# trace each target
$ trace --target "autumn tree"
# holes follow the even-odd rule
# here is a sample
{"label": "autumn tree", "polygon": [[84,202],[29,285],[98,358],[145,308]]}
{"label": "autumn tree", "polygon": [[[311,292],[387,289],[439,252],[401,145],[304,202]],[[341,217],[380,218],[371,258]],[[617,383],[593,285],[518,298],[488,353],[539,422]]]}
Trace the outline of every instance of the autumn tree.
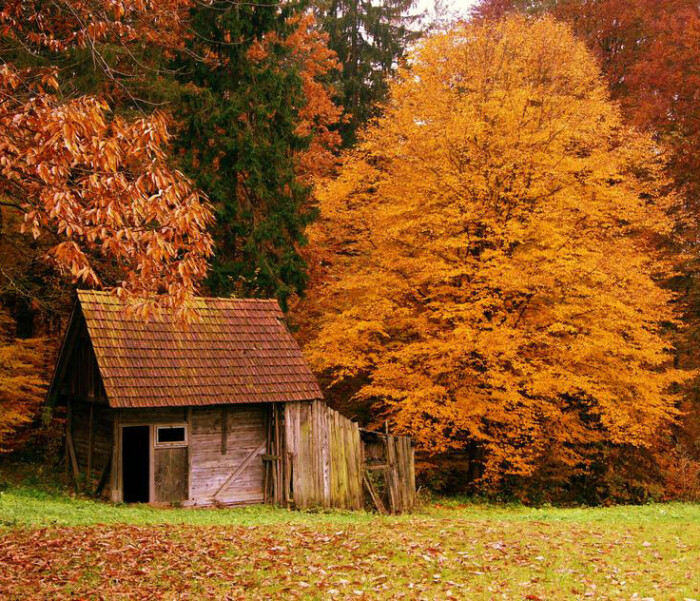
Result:
{"label": "autumn tree", "polygon": [[[206,272],[213,245],[208,230],[212,220],[211,210],[202,195],[174,165],[169,156],[173,119],[135,96],[155,74],[154,67],[181,45],[182,19],[190,3],[178,0],[159,2],[157,12],[151,2],[117,2],[98,0],[70,0],[58,3],[8,1],[0,9],[0,218],[0,452],[14,447],[27,425],[34,422],[43,397],[58,341],[60,317],[70,307],[69,283],[110,288],[129,298],[145,313],[154,304],[171,306],[184,313]],[[144,42],[151,44],[149,57],[142,51]]]}
{"label": "autumn tree", "polygon": [[700,195],[700,158],[700,112],[697,101],[700,85],[700,6],[693,0],[601,0],[593,3],[580,0],[483,0],[476,10],[477,18],[499,18],[514,12],[537,15],[548,14],[569,23],[598,59],[613,98],[621,102],[624,116],[627,121],[654,134],[670,151],[668,165],[671,175],[696,209]]}
{"label": "autumn tree", "polygon": [[214,295],[230,294],[276,296],[284,306],[290,295],[302,292],[306,285],[306,265],[298,250],[305,242],[305,229],[315,216],[311,201],[310,179],[331,167],[339,137],[332,129],[340,114],[322,77],[337,64],[335,57],[326,46],[326,39],[315,27],[312,16],[291,5],[272,1],[238,6],[235,10],[223,10],[230,2],[215,2],[198,6],[192,13],[192,26],[195,34],[188,43],[189,52],[173,63],[185,88],[178,109],[181,127],[177,144],[184,167],[215,206],[217,222],[213,231],[216,250],[207,286]]}
{"label": "autumn tree", "polygon": [[[53,242],[44,256],[60,270],[83,285],[113,287],[125,295],[138,296],[150,303],[150,295],[160,295],[160,302],[183,309],[205,274],[213,243],[207,230],[212,212],[200,193],[168,160],[170,116],[160,111],[133,117],[112,114],[106,85],[89,94],[77,93],[71,80],[63,87],[62,61],[72,54],[88,50],[106,78],[113,72],[111,64],[100,64],[100,48],[112,44],[123,48],[155,33],[150,3],[123,4],[74,0],[62,5],[10,2],[0,12],[0,35],[9,48],[6,58],[15,59],[0,66],[0,168],[0,200],[4,207],[24,214],[24,228],[35,238],[46,237]],[[174,2],[160,6],[170,18],[180,3]]]}
{"label": "autumn tree", "polygon": [[46,345],[44,340],[32,338],[17,339],[13,321],[5,310],[0,315],[0,454],[12,450],[17,441],[17,431],[31,422],[37,412],[46,390],[43,375],[46,362]]}
{"label": "autumn tree", "polygon": [[[0,93],[0,306],[15,323],[16,336],[8,337],[5,350],[25,355],[23,340],[41,333],[57,336],[53,326],[70,307],[70,283],[115,289],[146,313],[154,303],[187,312],[187,299],[201,288],[215,250],[214,271],[204,290],[220,294],[277,294],[281,299],[304,288],[306,267],[296,248],[304,242],[303,228],[313,217],[310,181],[333,165],[340,136],[332,129],[340,114],[323,77],[338,64],[310,13],[294,3],[268,1],[245,5],[232,0],[200,3],[189,0],[68,0],[58,3],[9,1],[0,6]],[[17,398],[17,408],[31,406]]]}
{"label": "autumn tree", "polygon": [[[476,11],[477,18],[497,19],[514,12],[542,15],[548,13],[571,25],[579,38],[584,41],[597,58],[613,98],[620,103],[625,121],[653,135],[666,158],[666,173],[682,202],[675,214],[674,225],[678,233],[678,249],[684,253],[685,260],[666,282],[679,293],[679,303],[684,309],[683,321],[687,324],[676,344],[679,364],[700,366],[700,356],[697,351],[700,337],[700,287],[697,240],[700,223],[700,116],[698,100],[700,93],[700,5],[692,0],[600,0],[596,2],[577,0],[482,0]],[[695,470],[700,472],[700,457],[697,446],[700,424],[699,384],[687,388],[682,408],[684,417],[680,426],[668,440],[668,458],[680,455],[695,461]],[[676,461],[669,458],[666,471],[671,475],[667,487],[673,491],[688,488],[674,476]]]}
{"label": "autumn tree", "polygon": [[357,150],[347,156],[338,178],[327,185],[320,195],[322,219],[311,235],[313,246],[329,249],[322,257],[326,277],[311,292],[302,316],[314,330],[305,352],[317,371],[329,382],[328,393],[340,389],[372,407],[375,421],[389,419],[396,430],[412,435],[423,451],[434,457],[469,451],[482,482],[494,486],[540,478],[562,482],[585,475],[608,448],[628,456],[648,447],[675,420],[677,399],[670,387],[683,376],[670,365],[671,350],[661,334],[665,325],[675,322],[671,293],[658,286],[655,275],[670,271],[668,261],[655,250],[657,238],[668,235],[671,223],[667,214],[675,199],[663,194],[663,169],[652,141],[622,124],[618,109],[611,103],[593,58],[567,27],[547,18],[535,21],[514,17],[497,23],[463,25],[424,41],[391,88],[391,103]]}
{"label": "autumn tree", "polygon": [[[340,115],[324,77],[338,63],[310,13],[294,3],[264,2],[244,6],[230,0],[202,3],[185,0],[115,2],[104,0],[72,0],[56,5],[34,2],[9,2],[0,12],[0,32],[6,45],[2,55],[27,82],[37,76],[60,121],[66,113],[84,128],[97,123],[97,131],[81,130],[79,136],[103,137],[96,159],[106,161],[122,176],[150,168],[157,172],[135,180],[143,189],[99,191],[111,209],[94,214],[102,219],[120,211],[107,197],[116,195],[127,206],[134,192],[145,194],[151,204],[134,212],[157,226],[142,229],[134,223],[133,235],[144,241],[142,248],[109,242],[110,248],[91,243],[64,244],[52,254],[92,286],[98,281],[143,295],[147,289],[167,292],[168,302],[181,304],[186,291],[203,278],[207,258],[216,246],[213,274],[206,284],[214,294],[277,294],[281,300],[304,288],[306,267],[296,248],[304,242],[303,230],[314,214],[310,207],[310,179],[331,167],[340,136],[332,129]],[[216,210],[218,225],[208,237],[209,207],[201,203],[200,190],[209,195]],[[61,226],[60,234],[82,235],[84,223]],[[121,140],[122,146],[114,155],[111,137]],[[128,185],[118,177],[109,180],[116,187]],[[90,162],[91,156],[87,155],[69,159]],[[65,112],[56,98],[68,99]],[[90,174],[90,167],[81,164],[80,173]],[[116,257],[125,269],[114,271]],[[132,144],[136,152],[125,152],[125,145]],[[147,257],[130,263],[121,259]],[[137,139],[146,131],[151,139]],[[129,129],[112,132],[115,125]],[[94,181],[104,186],[104,177]]]}

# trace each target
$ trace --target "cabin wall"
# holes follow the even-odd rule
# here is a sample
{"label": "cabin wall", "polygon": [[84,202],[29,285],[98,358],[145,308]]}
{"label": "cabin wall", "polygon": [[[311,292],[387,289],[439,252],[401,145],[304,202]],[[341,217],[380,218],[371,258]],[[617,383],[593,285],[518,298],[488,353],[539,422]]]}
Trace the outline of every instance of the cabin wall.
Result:
{"label": "cabin wall", "polygon": [[[70,404],[68,432],[73,456],[66,457],[77,467],[77,480],[86,492],[100,491],[118,502],[123,499],[122,428],[130,426],[149,426],[149,453],[150,501],[196,505],[261,503],[270,501],[299,508],[326,507],[360,509],[370,502],[383,512],[397,513],[410,511],[415,503],[414,449],[409,438],[360,431],[357,425],[319,401],[263,405],[236,405],[181,408],[161,408],[112,410],[105,406],[73,400]],[[166,446],[157,443],[157,428],[169,425],[180,425],[186,428],[186,441]]]}
{"label": "cabin wall", "polygon": [[267,444],[267,422],[270,409],[263,405],[230,405],[217,407],[194,407],[191,414],[190,453],[191,472],[190,501],[199,505],[217,503],[228,504],[261,503],[265,500],[263,458]]}
{"label": "cabin wall", "polygon": [[[191,505],[263,503],[265,499],[263,459],[268,442],[267,429],[269,407],[262,405],[228,405],[186,408],[162,408],[122,409],[118,411],[114,428],[120,442],[114,450],[114,461],[119,467],[113,475],[114,492],[112,500],[122,501],[124,468],[122,464],[121,433],[124,427],[146,425],[150,427],[150,501],[155,502],[180,502]],[[174,446],[161,447],[157,443],[157,427],[166,425],[185,425],[187,434],[187,442]]]}
{"label": "cabin wall", "polygon": [[125,475],[130,467],[123,462],[123,429],[132,426],[148,426],[149,430],[148,458],[149,484],[149,501],[157,503],[186,503],[189,498],[189,432],[186,442],[161,447],[157,443],[157,426],[183,426],[189,431],[189,409],[181,407],[164,407],[162,408],[132,408],[118,410],[114,428],[118,443],[115,447],[114,462],[118,467],[112,474],[114,490],[113,501],[122,501],[124,497]]}
{"label": "cabin wall", "polygon": [[66,365],[66,376],[61,383],[60,395],[74,400],[92,402],[106,405],[107,401],[103,383],[100,374],[95,354],[84,321],[75,337],[74,347],[70,349],[70,356]]}
{"label": "cabin wall", "polygon": [[[106,406],[80,401],[71,401],[69,407],[69,418],[67,424],[67,466],[74,471],[73,476],[80,488],[90,493],[97,491],[99,485],[104,477],[105,481],[100,491],[109,495],[109,471],[111,464],[113,437],[113,410]],[[74,459],[76,465],[71,465]]]}
{"label": "cabin wall", "polygon": [[373,504],[381,511],[386,511],[392,513],[401,513],[410,512],[415,505],[416,499],[415,474],[415,450],[409,437],[378,433],[379,432],[362,431],[361,435],[365,460],[366,480],[365,486],[371,498]]}
{"label": "cabin wall", "polygon": [[182,407],[173,408],[171,407],[155,408],[121,409],[119,410],[121,426],[134,425],[158,425],[179,424],[187,422],[187,409]]}

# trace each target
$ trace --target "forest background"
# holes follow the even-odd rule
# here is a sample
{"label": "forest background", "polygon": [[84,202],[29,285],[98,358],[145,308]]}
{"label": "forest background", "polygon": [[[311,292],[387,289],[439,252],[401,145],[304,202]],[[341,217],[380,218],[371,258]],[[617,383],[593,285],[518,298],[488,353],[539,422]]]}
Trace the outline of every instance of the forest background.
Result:
{"label": "forest background", "polygon": [[[698,195],[700,191],[700,8],[690,0],[483,0],[464,25],[440,5],[429,20],[411,0],[290,2],[66,0],[57,3],[5,2],[0,20],[0,452],[31,459],[60,449],[62,414],[50,414],[40,405],[77,286],[108,287],[129,300],[145,319],[162,304],[185,314],[191,294],[276,296],[323,383],[329,403],[367,426],[388,425],[417,439],[422,480],[434,489],[518,497],[527,500],[606,502],[700,497],[700,412],[696,379],[698,323]],[[513,113],[552,109],[529,136],[553,134],[557,125],[582,134],[566,138],[557,152],[576,159],[577,208],[608,198],[582,229],[563,212],[556,226],[526,170],[563,177],[545,147],[521,145],[509,120]],[[452,148],[472,137],[500,147],[513,180],[484,178],[471,203],[420,186],[396,187],[416,173],[411,157],[433,158],[424,171],[446,185],[479,178],[497,168],[481,147],[466,169],[444,169],[445,156],[425,141]],[[627,275],[589,265],[606,276],[594,284],[567,269],[558,243],[523,263],[511,237],[570,236],[575,232],[578,265],[586,266],[599,253],[615,254]],[[543,281],[508,287],[522,267],[552,266],[544,273],[595,300],[596,310],[582,320]],[[458,97],[445,96],[444,78],[416,87],[412,75],[428,83],[446,59],[457,68],[449,77],[491,86],[522,103],[497,106],[460,89]],[[445,108],[429,118],[464,134],[460,139],[410,132],[426,106]],[[474,227],[469,234],[482,240],[467,260],[457,251],[464,231],[433,229],[446,216]],[[387,231],[427,249],[430,275]],[[453,107],[461,101],[466,121],[453,121]],[[589,117],[583,124],[570,121],[573,108]],[[464,31],[483,43],[463,46]],[[511,61],[504,67],[491,60],[500,52]],[[617,321],[609,317],[624,297]]]}

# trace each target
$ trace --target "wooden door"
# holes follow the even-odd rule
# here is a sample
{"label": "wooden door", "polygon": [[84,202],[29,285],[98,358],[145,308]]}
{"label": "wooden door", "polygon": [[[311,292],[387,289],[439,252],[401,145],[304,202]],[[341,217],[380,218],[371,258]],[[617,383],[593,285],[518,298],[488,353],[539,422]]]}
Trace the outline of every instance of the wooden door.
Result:
{"label": "wooden door", "polygon": [[170,448],[154,448],[154,490],[156,502],[163,502],[178,503],[187,500],[188,496],[188,447],[181,446]]}
{"label": "wooden door", "polygon": [[189,442],[191,456],[192,500],[198,504],[210,504],[214,502],[229,504],[262,503],[264,499],[264,480],[263,457],[266,445],[266,425],[267,407],[262,405],[231,405],[224,407],[198,407],[192,409],[192,426]]}

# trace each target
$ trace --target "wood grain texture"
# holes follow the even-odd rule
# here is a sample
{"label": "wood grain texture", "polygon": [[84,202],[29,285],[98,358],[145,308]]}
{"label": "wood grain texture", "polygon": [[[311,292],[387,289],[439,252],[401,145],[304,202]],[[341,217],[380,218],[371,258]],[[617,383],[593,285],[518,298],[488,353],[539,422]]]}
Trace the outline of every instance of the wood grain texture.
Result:
{"label": "wood grain texture", "polygon": [[112,453],[113,429],[113,419],[114,411],[107,406],[81,401],[73,401],[69,402],[71,418],[67,428],[67,439],[70,438],[77,465],[80,469],[80,478],[86,492],[91,493],[95,490]]}
{"label": "wood grain texture", "polygon": [[[400,513],[412,511],[415,503],[415,479],[413,447],[409,438],[377,433],[361,433],[358,425],[328,407],[321,400],[284,404],[284,437],[290,464],[288,470],[291,483],[290,497],[297,508],[329,507],[352,509],[359,509],[364,506],[366,493],[380,512]],[[382,487],[379,492],[372,479],[379,472]]]}
{"label": "wood grain texture", "polygon": [[311,401],[285,404],[285,440],[290,459],[291,487],[294,505],[299,508],[326,507],[360,509],[364,503],[359,426],[328,407],[321,401]]}
{"label": "wood grain texture", "polygon": [[[190,477],[190,502],[199,505],[207,505],[218,501],[225,504],[248,503],[262,503],[264,499],[264,469],[262,457],[265,453],[267,445],[267,407],[260,405],[232,405],[227,408],[227,425],[224,436],[223,414],[220,407],[191,408],[191,427],[189,442],[191,472]],[[235,479],[226,483],[235,473]],[[221,453],[225,447],[226,453]]]}
{"label": "wood grain texture", "polygon": [[172,448],[155,448],[154,453],[154,489],[156,502],[181,503],[187,499],[189,489],[188,480],[188,447],[174,447]]}
{"label": "wood grain texture", "polygon": [[406,513],[412,511],[415,505],[416,498],[415,481],[415,452],[410,438],[374,432],[362,431],[363,448],[365,456],[365,470],[376,494],[379,498],[379,503],[373,498],[373,504],[381,511],[384,506],[391,513]]}

